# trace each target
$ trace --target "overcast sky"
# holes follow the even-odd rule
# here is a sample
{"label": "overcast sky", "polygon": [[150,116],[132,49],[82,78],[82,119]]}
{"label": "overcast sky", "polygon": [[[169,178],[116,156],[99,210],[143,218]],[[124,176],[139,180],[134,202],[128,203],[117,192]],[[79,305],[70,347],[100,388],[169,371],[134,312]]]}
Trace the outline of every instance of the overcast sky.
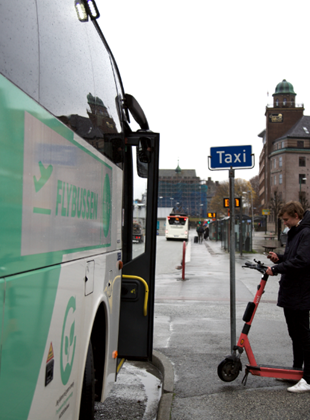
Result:
{"label": "overcast sky", "polygon": [[306,116],[310,114],[309,53],[309,0],[288,1],[284,0],[237,1],[225,0],[220,1],[198,0],[187,1],[179,0],[117,0],[109,1],[97,0],[101,15],[99,22],[118,64],[126,92],[135,96],[145,112],[151,129],[161,134],[160,169],[174,169],[178,162],[182,169],[196,169],[196,173],[201,179],[228,180],[228,171],[208,171],[208,157],[211,146],[252,145],[252,150],[255,155],[255,168],[251,170],[236,170],[236,177],[249,179],[259,173],[259,155],[262,148],[262,142],[258,135],[265,127],[265,109],[267,104],[272,104],[276,85],[284,79],[293,84],[296,95],[296,103],[304,103]]}

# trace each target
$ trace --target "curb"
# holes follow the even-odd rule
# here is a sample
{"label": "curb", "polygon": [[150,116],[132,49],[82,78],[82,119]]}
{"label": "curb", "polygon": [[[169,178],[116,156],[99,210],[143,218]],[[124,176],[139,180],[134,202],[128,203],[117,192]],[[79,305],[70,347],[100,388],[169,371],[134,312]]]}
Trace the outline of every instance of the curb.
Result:
{"label": "curb", "polygon": [[172,364],[168,358],[162,353],[156,350],[153,350],[152,364],[161,372],[163,376],[163,380],[162,395],[159,404],[158,412],[157,416],[157,420],[169,420],[172,404],[173,399],[174,381],[174,372]]}

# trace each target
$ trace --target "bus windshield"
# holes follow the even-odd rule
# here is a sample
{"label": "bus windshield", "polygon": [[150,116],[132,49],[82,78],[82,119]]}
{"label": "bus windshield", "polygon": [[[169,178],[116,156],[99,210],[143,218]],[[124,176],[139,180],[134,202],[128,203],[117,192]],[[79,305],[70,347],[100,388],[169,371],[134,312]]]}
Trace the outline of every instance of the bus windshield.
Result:
{"label": "bus windshield", "polygon": [[170,226],[173,225],[179,225],[184,226],[188,220],[187,217],[179,216],[168,216],[168,222]]}

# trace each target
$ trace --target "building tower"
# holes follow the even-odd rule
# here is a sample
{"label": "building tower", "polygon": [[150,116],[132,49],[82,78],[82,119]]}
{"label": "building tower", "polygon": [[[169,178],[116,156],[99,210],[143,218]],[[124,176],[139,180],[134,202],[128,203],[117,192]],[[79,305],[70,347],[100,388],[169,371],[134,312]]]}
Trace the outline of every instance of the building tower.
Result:
{"label": "building tower", "polygon": [[[300,135],[304,138],[307,134],[303,129],[301,133],[299,127],[301,125],[309,126],[309,117],[303,117],[304,108],[303,104],[299,105],[295,102],[296,94],[294,91],[293,85],[284,79],[284,80],[277,85],[273,97],[273,105],[267,105],[265,114],[266,118],[266,127],[259,135],[263,140],[263,146],[259,161],[259,191],[261,204],[262,208],[268,208],[271,199],[276,192],[281,201],[298,200],[299,197],[297,193],[299,180],[298,175],[299,155],[303,155],[309,145],[303,142],[303,147],[298,139]],[[289,175],[293,167],[296,172],[296,178]],[[291,196],[292,190],[296,192]],[[307,137],[310,139],[309,132]],[[306,153],[310,153],[309,149]]]}

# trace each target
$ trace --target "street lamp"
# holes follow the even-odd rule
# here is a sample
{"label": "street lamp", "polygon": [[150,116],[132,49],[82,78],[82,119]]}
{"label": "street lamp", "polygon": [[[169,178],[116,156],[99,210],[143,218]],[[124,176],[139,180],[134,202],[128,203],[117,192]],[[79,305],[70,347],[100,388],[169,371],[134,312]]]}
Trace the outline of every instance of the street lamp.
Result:
{"label": "street lamp", "polygon": [[[246,190],[248,191],[243,193],[243,194],[247,194],[251,193],[251,219],[252,231],[254,228],[254,224],[253,207],[253,197],[252,190]],[[248,214],[250,215],[249,209],[250,205],[250,201],[248,197],[247,201],[248,209]]]}
{"label": "street lamp", "polygon": [[[249,202],[248,198],[244,197],[246,199],[244,200],[243,201],[243,196],[242,199],[241,203],[242,207],[242,212],[243,210],[243,204],[246,209],[247,206],[248,210],[248,214],[249,212]],[[248,191],[244,192],[242,192],[242,197],[243,195],[244,196],[248,195]]]}

